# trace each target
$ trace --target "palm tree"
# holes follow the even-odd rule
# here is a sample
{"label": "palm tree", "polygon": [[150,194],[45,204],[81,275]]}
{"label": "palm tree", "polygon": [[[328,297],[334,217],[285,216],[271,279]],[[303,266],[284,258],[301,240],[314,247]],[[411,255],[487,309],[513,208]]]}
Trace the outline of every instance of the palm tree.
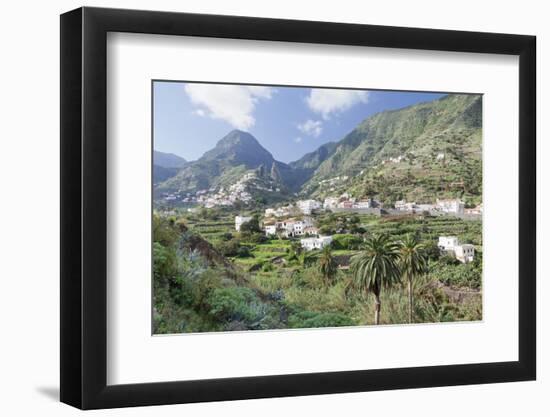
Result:
{"label": "palm tree", "polygon": [[322,275],[324,280],[325,286],[327,288],[337,272],[337,264],[333,257],[329,246],[325,246],[319,259],[319,269]]}
{"label": "palm tree", "polygon": [[407,280],[408,288],[408,309],[409,323],[413,323],[413,280],[418,276],[423,274],[427,268],[427,258],[424,246],[418,240],[414,235],[408,234],[400,243],[400,266],[402,273]]}
{"label": "palm tree", "polygon": [[350,266],[354,287],[367,294],[372,292],[375,298],[375,315],[374,322],[378,325],[380,321],[380,306],[381,308],[380,293],[383,288],[388,288],[401,281],[401,275],[399,265],[399,245],[395,242],[387,235],[381,234],[367,239],[364,244],[364,250],[360,253],[352,257]]}

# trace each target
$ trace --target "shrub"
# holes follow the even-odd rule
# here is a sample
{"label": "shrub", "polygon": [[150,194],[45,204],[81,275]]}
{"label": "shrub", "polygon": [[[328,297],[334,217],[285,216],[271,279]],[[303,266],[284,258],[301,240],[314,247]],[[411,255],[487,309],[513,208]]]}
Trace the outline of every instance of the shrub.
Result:
{"label": "shrub", "polygon": [[294,328],[311,328],[332,327],[351,326],[355,324],[353,320],[344,314],[338,313],[318,313],[307,311],[296,313],[289,316],[288,321],[289,327]]}
{"label": "shrub", "polygon": [[334,249],[358,249],[361,244],[362,244],[363,240],[361,237],[349,234],[342,234],[338,235],[334,235],[332,245]]}
{"label": "shrub", "polygon": [[240,248],[240,244],[237,240],[233,239],[234,240],[220,242],[216,245],[216,249],[223,255],[227,257],[234,257],[238,255],[238,252]]}
{"label": "shrub", "polygon": [[240,258],[245,258],[250,257],[252,256],[250,250],[248,246],[240,246],[237,250],[236,256]]}
{"label": "shrub", "polygon": [[216,319],[224,321],[252,321],[255,317],[253,305],[258,302],[256,295],[251,289],[243,287],[231,287],[229,288],[218,288],[213,290],[208,300],[209,309],[208,313]]}

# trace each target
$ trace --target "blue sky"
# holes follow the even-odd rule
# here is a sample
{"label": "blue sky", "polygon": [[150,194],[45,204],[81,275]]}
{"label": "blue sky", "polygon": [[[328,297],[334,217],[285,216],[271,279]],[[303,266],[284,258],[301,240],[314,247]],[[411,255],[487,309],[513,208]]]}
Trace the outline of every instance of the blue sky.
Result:
{"label": "blue sky", "polygon": [[441,97],[446,94],[365,90],[326,89],[295,87],[273,87],[154,81],[154,149],[179,155],[188,160],[196,160],[205,152],[214,147],[218,140],[234,129],[249,131],[278,161],[287,162],[296,160],[327,142],[340,140],[365,118],[381,111],[405,107],[416,103],[430,101]]}

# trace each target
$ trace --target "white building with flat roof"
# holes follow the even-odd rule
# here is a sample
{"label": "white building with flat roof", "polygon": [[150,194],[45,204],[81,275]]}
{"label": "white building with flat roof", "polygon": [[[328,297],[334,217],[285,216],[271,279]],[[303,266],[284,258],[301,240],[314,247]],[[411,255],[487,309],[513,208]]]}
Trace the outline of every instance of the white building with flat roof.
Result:
{"label": "white building with flat roof", "polygon": [[289,219],[277,221],[273,223],[264,223],[264,231],[267,236],[274,235],[279,232],[282,236],[287,238],[291,237],[302,236],[308,233],[310,229],[314,226],[313,220],[309,217],[305,217],[299,220],[295,219]]}
{"label": "white building with flat roof", "polygon": [[277,224],[264,224],[264,231],[267,237],[268,236],[276,235],[277,231]]}
{"label": "white building with flat roof", "polygon": [[438,242],[438,246],[441,251],[450,251],[454,250],[454,247],[458,246],[459,242],[457,237],[455,236],[440,236]]}
{"label": "white building with flat roof", "polygon": [[296,203],[297,206],[303,214],[307,214],[307,215],[311,214],[313,210],[315,210],[320,209],[322,205],[319,201],[311,199],[307,200],[301,200]]}
{"label": "white building with flat roof", "polygon": [[243,223],[250,222],[248,221],[252,220],[252,217],[237,215],[239,216],[235,216],[235,227],[236,231],[240,231],[240,229]]}
{"label": "white building with flat roof", "polygon": [[316,249],[321,249],[329,245],[333,241],[332,236],[320,236],[318,237],[313,237],[301,239],[300,241],[302,248],[306,250],[306,251],[310,251]]}
{"label": "white building with flat roof", "polygon": [[436,208],[441,211],[445,213],[453,214],[457,214],[461,215],[464,214],[464,202],[458,199],[447,199],[441,200],[437,199],[436,204]]}
{"label": "white building with flat roof", "polygon": [[471,262],[474,260],[475,252],[474,246],[470,244],[463,244],[455,247],[455,256],[460,262],[465,263]]}
{"label": "white building with flat roof", "polygon": [[474,245],[470,244],[460,244],[458,238],[455,236],[440,236],[438,242],[438,246],[441,252],[441,253],[453,255],[456,259],[463,263],[473,262],[475,255],[475,250]]}

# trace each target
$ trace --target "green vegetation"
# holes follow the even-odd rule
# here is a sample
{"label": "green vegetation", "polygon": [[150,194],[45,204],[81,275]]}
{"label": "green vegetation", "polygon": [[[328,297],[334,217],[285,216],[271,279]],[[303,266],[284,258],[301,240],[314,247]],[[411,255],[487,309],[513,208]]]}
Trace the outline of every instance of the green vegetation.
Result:
{"label": "green vegetation", "polygon": [[[461,198],[469,207],[481,203],[482,173],[482,133],[481,124],[482,96],[453,94],[437,100],[391,111],[385,111],[366,118],[351,132],[339,141],[323,144],[316,150],[289,164],[278,161],[249,133],[236,130],[229,133],[199,159],[191,162],[177,161],[168,166],[155,165],[155,195],[175,192],[194,195],[200,191],[228,189],[249,174],[255,174],[254,178],[246,181],[246,190],[251,195],[248,206],[291,200],[294,191],[304,196],[320,198],[349,191],[356,197],[375,197],[389,206],[400,199],[422,203],[431,203],[437,198]],[[329,188],[323,181],[335,180]]]}
{"label": "green vegetation", "polygon": [[[433,218],[429,213],[393,216],[388,215],[396,199],[433,204],[437,198],[460,198],[469,208],[482,202],[481,96],[453,94],[437,100],[370,116],[338,142],[327,143],[289,164],[278,162],[251,134],[236,130],[229,133],[199,159],[189,162],[167,154],[155,153],[154,170],[155,215],[153,221],[154,333],[168,333],[351,326],[356,325],[437,322],[481,319],[481,300],[483,257],[481,221],[442,216]],[[269,238],[263,233],[261,221],[265,205],[277,202],[288,204],[298,199],[337,196],[345,192],[357,199],[376,198],[387,210],[380,216],[370,214],[315,212],[312,216],[320,234],[333,236],[332,246],[309,252],[302,249],[299,239],[282,239],[282,232]],[[475,262],[464,264],[441,253],[437,245],[438,236],[457,236],[460,242],[475,245]],[[234,219],[236,214],[252,217],[236,231]],[[196,208],[202,204],[219,208]]]}
{"label": "green vegetation", "polygon": [[374,322],[377,326],[380,322],[380,309],[381,307],[380,294],[383,288],[390,288],[400,282],[401,271],[399,267],[399,247],[397,243],[391,240],[388,235],[381,234],[367,239],[365,243],[365,249],[360,253],[354,256],[351,261],[352,287],[366,294],[372,293],[375,298],[375,317]]}
{"label": "green vegetation", "polygon": [[[378,321],[371,313],[379,308],[378,323],[383,324],[434,322],[481,319],[481,291],[482,275],[481,222],[460,220],[456,218],[415,216],[396,218],[382,218],[370,215],[322,214],[316,216],[316,223],[343,229],[343,234],[334,236],[333,247],[311,252],[303,251],[298,240],[267,238],[257,229],[254,221],[238,233],[234,229],[234,212],[222,209],[207,209],[197,212],[180,211],[173,217],[155,216],[153,229],[154,283],[154,333],[168,333],[348,326],[374,324]],[[374,278],[380,281],[378,304],[374,289],[353,279],[358,268],[349,268],[354,257],[363,256],[372,249],[372,241],[379,235],[392,236],[386,244],[392,246],[392,264],[397,263],[399,276]],[[439,235],[457,235],[461,242],[472,242],[476,248],[475,262],[463,264],[447,256],[441,256],[435,244]],[[411,264],[421,262],[412,254],[421,250],[426,269]],[[364,233],[351,233],[351,228],[356,228]],[[413,257],[405,260],[405,251]],[[410,272],[413,284],[408,286]]]}
{"label": "green vegetation", "polygon": [[419,243],[418,239],[413,235],[409,233],[400,243],[400,257],[399,259],[401,272],[407,280],[407,285],[409,304],[409,323],[413,323],[413,280],[424,274],[427,270],[427,255],[424,251],[423,245]]}

